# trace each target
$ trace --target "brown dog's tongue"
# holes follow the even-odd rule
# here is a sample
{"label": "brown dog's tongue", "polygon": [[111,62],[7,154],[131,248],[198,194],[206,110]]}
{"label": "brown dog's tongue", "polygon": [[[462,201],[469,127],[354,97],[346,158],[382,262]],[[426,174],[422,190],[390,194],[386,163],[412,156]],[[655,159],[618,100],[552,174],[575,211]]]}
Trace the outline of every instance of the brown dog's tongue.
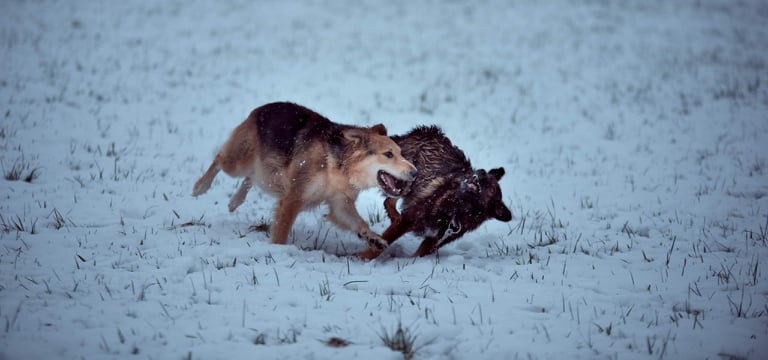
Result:
{"label": "brown dog's tongue", "polygon": [[387,174],[383,174],[382,176],[384,182],[391,192],[396,192],[397,190],[394,179],[389,175]]}

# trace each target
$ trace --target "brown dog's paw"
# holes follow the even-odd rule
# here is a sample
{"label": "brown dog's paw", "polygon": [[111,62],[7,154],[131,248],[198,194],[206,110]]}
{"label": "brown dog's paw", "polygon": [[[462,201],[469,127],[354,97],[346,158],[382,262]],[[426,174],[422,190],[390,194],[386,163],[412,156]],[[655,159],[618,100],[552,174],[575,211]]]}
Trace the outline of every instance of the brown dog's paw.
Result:
{"label": "brown dog's paw", "polygon": [[373,237],[368,239],[369,246],[376,249],[381,251],[385,250],[388,246],[388,244],[386,241],[379,237]]}
{"label": "brown dog's paw", "polygon": [[240,199],[232,198],[229,203],[228,206],[229,213],[230,212],[234,212],[244,201],[244,199]]}
{"label": "brown dog's paw", "polygon": [[379,236],[370,232],[366,231],[358,234],[359,238],[367,242],[372,249],[376,249],[380,251],[384,250],[389,246],[388,242]]}
{"label": "brown dog's paw", "polygon": [[196,197],[203,194],[207,192],[211,185],[211,183],[206,181],[206,179],[202,178],[200,178],[195,184],[193,188],[192,196]]}
{"label": "brown dog's paw", "polygon": [[373,248],[370,248],[357,254],[356,255],[357,258],[363,260],[372,260],[378,257],[382,252],[378,250],[374,250]]}

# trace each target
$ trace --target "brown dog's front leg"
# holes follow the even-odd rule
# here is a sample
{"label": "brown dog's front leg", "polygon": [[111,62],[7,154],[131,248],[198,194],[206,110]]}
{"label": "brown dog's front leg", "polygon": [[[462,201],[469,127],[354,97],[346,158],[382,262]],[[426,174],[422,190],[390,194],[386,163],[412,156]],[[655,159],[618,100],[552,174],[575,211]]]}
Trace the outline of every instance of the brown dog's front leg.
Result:
{"label": "brown dog's front leg", "polygon": [[[398,215],[397,220],[393,219],[392,222],[382,235],[382,238],[390,245],[400,237],[406,233],[411,230],[411,223],[402,221],[404,219]],[[383,251],[376,249],[370,248],[358,254],[357,253],[357,257],[365,260],[371,260],[379,256]]]}
{"label": "brown dog's front leg", "polygon": [[355,232],[360,239],[366,241],[370,247],[382,250],[388,246],[387,242],[371,230],[366,222],[361,218],[354,205],[354,200],[344,196],[340,196],[329,201],[329,213],[327,218],[339,228]]}
{"label": "brown dog's front leg", "polygon": [[[400,222],[396,224],[393,223],[382,235],[382,237],[389,245],[393,242],[398,238],[408,231],[408,226],[403,226],[402,222]],[[371,260],[379,256],[384,250],[378,249],[370,248],[356,255],[358,258],[366,260]]]}
{"label": "brown dog's front leg", "polygon": [[287,242],[289,233],[296,218],[301,209],[301,201],[295,197],[288,195],[280,199],[276,208],[274,222],[271,229],[272,237],[272,243],[277,244],[286,244]]}
{"label": "brown dog's front leg", "polygon": [[382,238],[387,241],[388,245],[392,243],[398,239],[407,232],[411,230],[411,225],[409,222],[405,222],[401,220],[393,221],[387,229],[386,229],[382,235]]}

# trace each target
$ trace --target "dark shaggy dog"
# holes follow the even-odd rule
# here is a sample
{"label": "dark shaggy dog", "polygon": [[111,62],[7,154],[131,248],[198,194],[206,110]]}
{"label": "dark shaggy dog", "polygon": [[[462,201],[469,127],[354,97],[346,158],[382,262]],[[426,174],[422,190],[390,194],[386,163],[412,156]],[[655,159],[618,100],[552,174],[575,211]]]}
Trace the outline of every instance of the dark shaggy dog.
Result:
{"label": "dark shaggy dog", "polygon": [[[498,182],[505,173],[504,168],[498,168],[487,171],[481,169],[475,170],[463,152],[451,143],[438,126],[420,126],[404,135],[391,137],[400,147],[404,158],[412,162],[419,171],[411,185],[406,185],[402,195],[401,214],[396,209],[397,198],[391,196],[385,200],[384,205],[392,223],[382,236],[390,244],[407,232],[412,232],[425,237],[414,256],[423,256],[433,253],[439,248],[459,238],[466,233],[479,227],[484,221],[493,218],[506,222],[511,220],[512,215],[509,209],[503,203],[501,190]],[[373,248],[358,255],[362,258],[371,259],[376,257],[382,252]]]}

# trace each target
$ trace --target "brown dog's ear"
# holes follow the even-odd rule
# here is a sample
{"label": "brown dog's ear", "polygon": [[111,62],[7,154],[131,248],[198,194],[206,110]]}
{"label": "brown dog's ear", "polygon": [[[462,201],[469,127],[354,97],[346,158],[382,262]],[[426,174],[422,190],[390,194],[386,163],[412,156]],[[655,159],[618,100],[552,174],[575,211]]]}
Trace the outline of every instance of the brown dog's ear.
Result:
{"label": "brown dog's ear", "polygon": [[382,124],[378,124],[371,127],[371,129],[373,132],[379,134],[377,135],[387,136],[387,131],[384,125]]}
{"label": "brown dog's ear", "polygon": [[493,176],[497,181],[501,180],[501,178],[505,175],[505,171],[503,167],[498,167],[500,168],[491,169],[489,172],[489,174]]}
{"label": "brown dog's ear", "polygon": [[367,138],[367,133],[366,129],[355,128],[351,128],[343,131],[342,133],[345,139],[350,142],[357,144],[357,143],[362,142]]}

